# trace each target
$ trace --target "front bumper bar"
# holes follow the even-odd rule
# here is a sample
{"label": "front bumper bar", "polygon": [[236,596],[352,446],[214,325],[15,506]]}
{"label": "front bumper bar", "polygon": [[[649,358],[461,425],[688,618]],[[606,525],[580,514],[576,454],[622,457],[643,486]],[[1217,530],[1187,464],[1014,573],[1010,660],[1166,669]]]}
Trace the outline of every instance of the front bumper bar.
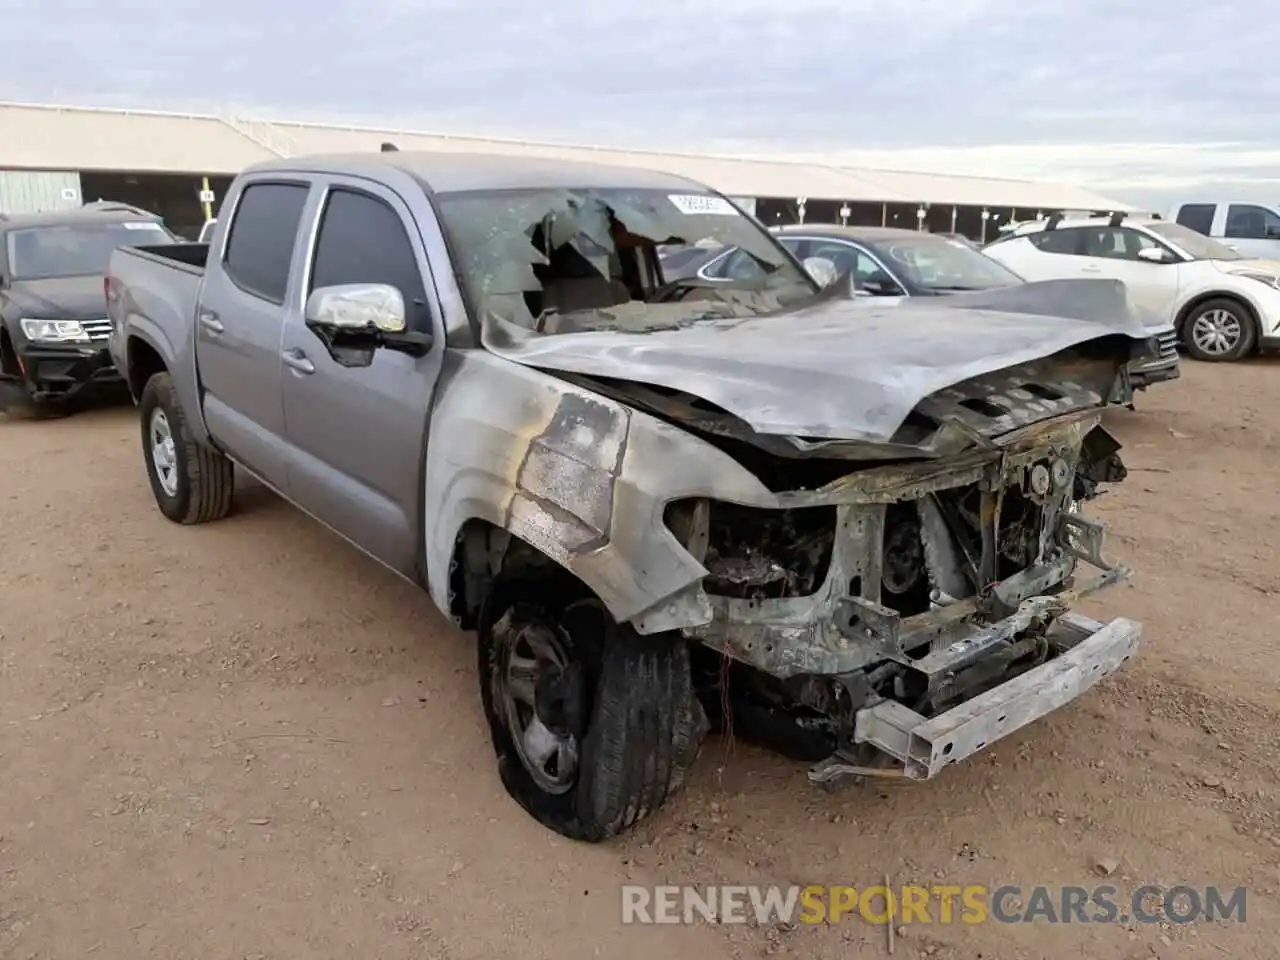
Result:
{"label": "front bumper bar", "polygon": [[1141,624],[1121,617],[1105,624],[1074,613],[1065,613],[1054,622],[1058,645],[1072,644],[1053,659],[930,719],[895,701],[886,700],[855,714],[853,742],[868,744],[897,761],[901,766],[877,767],[855,766],[853,760],[836,754],[810,768],[809,780],[822,783],[853,775],[900,776],[915,780],[929,780],[950,764],[963,760],[1002,738],[1065,705],[1114,672],[1133,656],[1141,641]]}
{"label": "front bumper bar", "polygon": [[38,402],[68,400],[85,390],[121,383],[122,379],[104,345],[99,343],[83,344],[45,344],[28,342],[17,350],[20,372],[13,374],[0,374],[0,380],[22,387],[30,401]]}

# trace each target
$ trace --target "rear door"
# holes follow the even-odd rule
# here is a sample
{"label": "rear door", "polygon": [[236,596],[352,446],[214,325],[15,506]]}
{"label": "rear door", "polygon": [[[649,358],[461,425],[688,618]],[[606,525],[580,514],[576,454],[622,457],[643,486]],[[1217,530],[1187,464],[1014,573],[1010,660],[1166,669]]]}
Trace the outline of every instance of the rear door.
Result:
{"label": "rear door", "polygon": [[1206,236],[1214,236],[1214,223],[1218,205],[1211,203],[1187,203],[1180,205],[1177,209],[1175,218],[1176,222]]}
{"label": "rear door", "polygon": [[265,178],[248,181],[232,201],[231,223],[223,233],[218,258],[210,261],[197,311],[197,358],[199,375],[204,392],[204,413],[212,438],[235,459],[282,493],[288,489],[283,405],[281,395],[281,341],[290,294],[297,285],[291,267],[311,186],[306,180]]}
{"label": "rear door", "polygon": [[[296,503],[381,562],[411,578],[415,573],[422,519],[419,515],[428,413],[442,361],[445,341],[440,311],[421,236],[405,200],[387,187],[355,178],[332,176],[320,181],[309,253],[304,257],[303,278],[289,312],[282,340],[284,415],[291,450],[290,491]],[[369,366],[343,366],[303,322],[306,297],[316,288],[352,283],[384,283],[401,290],[410,329],[435,334],[435,347],[420,359],[385,349],[375,350]]]}
{"label": "rear door", "polygon": [[1019,237],[1003,239],[983,249],[983,253],[1008,267],[1030,282],[1081,277],[1090,263],[1083,253],[1084,236],[1080,227],[1058,227],[1051,230],[1042,230]]}

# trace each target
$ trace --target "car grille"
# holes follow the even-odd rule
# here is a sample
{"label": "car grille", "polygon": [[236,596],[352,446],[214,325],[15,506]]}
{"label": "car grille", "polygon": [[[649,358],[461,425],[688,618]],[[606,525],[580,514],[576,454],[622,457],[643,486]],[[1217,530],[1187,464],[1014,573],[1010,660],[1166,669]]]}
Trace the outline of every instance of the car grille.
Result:
{"label": "car grille", "polygon": [[88,335],[91,341],[97,342],[108,340],[112,329],[112,321],[108,318],[81,320],[82,327]]}
{"label": "car grille", "polygon": [[1157,335],[1156,339],[1159,346],[1159,356],[1161,360],[1175,359],[1177,355],[1177,347],[1178,339],[1176,331],[1171,330]]}

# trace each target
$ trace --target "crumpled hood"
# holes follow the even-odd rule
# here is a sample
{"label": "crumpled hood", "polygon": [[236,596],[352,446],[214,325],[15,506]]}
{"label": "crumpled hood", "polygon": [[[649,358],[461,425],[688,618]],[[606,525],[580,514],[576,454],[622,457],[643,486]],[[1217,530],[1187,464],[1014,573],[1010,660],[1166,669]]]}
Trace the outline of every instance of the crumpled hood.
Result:
{"label": "crumpled hood", "polygon": [[42,319],[66,320],[95,319],[105,317],[107,312],[102,276],[89,276],[40,280],[16,280],[2,295],[12,302],[21,315]]}
{"label": "crumpled hood", "polygon": [[[483,332],[484,346],[499,357],[534,368],[626,380],[683,391],[718,405],[762,434],[888,443],[915,406],[931,394],[974,377],[1046,357],[1094,339],[1117,334],[1144,342],[1150,334],[1117,280],[1056,280],[943,298],[916,298],[884,309],[843,298],[825,300],[792,313],[745,319],[707,320],[684,328],[635,333],[604,331],[542,336],[509,324],[486,320]],[[1129,359],[1126,350],[1116,366]]]}

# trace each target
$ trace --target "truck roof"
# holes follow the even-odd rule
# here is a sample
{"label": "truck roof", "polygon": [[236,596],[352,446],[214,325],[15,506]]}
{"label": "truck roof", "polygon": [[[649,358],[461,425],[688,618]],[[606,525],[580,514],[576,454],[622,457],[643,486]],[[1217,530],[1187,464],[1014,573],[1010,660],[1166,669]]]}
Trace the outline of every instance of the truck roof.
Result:
{"label": "truck roof", "polygon": [[823,223],[809,223],[805,224],[793,224],[771,227],[770,231],[778,235],[803,234],[824,235],[830,237],[844,237],[850,239],[861,239],[867,241],[916,239],[938,235],[912,229],[870,226],[866,227]]}
{"label": "truck roof", "polygon": [[262,162],[246,168],[245,174],[268,172],[298,172],[367,175],[375,177],[388,170],[397,170],[412,176],[433,193],[442,194],[478,190],[584,188],[623,189],[627,188],[707,192],[710,188],[694,180],[644,168],[550,158],[464,152],[397,151],[376,153],[354,153],[301,156]]}

